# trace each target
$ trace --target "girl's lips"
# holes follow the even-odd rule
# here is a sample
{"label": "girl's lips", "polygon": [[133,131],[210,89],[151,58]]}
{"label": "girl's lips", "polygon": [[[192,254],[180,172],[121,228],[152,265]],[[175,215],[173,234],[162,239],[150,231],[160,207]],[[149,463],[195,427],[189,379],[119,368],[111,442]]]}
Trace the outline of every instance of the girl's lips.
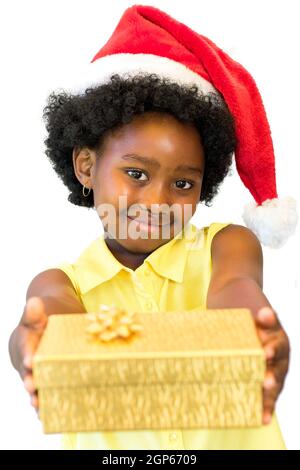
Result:
{"label": "girl's lips", "polygon": [[161,224],[157,223],[152,219],[141,219],[128,216],[129,219],[145,225],[151,225],[159,227],[167,226],[168,225],[172,225],[168,223],[164,224]]}
{"label": "girl's lips", "polygon": [[145,230],[148,231],[153,232],[158,229],[162,227],[169,226],[173,225],[171,224],[156,224],[150,219],[147,221],[143,219],[133,218],[129,216],[127,216],[130,221],[132,221],[136,222],[141,230]]}

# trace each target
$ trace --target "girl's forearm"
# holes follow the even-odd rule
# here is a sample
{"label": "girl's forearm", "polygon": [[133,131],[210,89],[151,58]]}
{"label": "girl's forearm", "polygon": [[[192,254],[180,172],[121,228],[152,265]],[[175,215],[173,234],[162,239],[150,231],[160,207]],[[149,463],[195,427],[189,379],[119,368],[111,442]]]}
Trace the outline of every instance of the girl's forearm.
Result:
{"label": "girl's forearm", "polygon": [[255,280],[244,278],[235,278],[217,291],[213,292],[208,289],[207,298],[207,309],[230,308],[249,308],[253,314],[256,314],[259,309],[266,306],[271,306],[271,305],[260,287]]}
{"label": "girl's forearm", "polygon": [[86,310],[84,306],[81,302],[79,298],[72,295],[68,295],[64,294],[64,295],[60,297],[56,296],[42,296],[44,295],[39,296],[43,302],[45,312],[48,316],[53,314],[76,313],[86,313]]}

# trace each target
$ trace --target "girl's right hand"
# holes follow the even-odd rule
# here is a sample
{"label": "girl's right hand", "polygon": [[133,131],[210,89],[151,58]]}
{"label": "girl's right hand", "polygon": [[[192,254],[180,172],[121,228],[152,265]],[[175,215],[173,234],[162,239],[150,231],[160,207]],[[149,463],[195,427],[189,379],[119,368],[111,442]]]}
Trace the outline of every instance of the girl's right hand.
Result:
{"label": "girl's right hand", "polygon": [[26,303],[22,317],[19,324],[11,336],[9,346],[13,364],[18,371],[23,381],[25,387],[29,394],[30,394],[32,406],[38,411],[38,398],[37,391],[34,384],[32,371],[33,363],[33,357],[47,324],[48,317],[45,311],[42,298],[34,296],[28,299]]}

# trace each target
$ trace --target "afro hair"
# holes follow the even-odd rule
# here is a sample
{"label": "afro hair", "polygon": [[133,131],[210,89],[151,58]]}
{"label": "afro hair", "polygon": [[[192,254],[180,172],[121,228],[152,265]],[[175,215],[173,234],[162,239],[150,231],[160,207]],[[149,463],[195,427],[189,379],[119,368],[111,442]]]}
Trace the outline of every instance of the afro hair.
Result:
{"label": "afro hair", "polygon": [[99,152],[108,134],[133,120],[135,116],[151,111],[170,114],[183,123],[192,123],[200,134],[204,150],[205,166],[200,200],[208,206],[218,191],[219,186],[229,171],[236,142],[234,119],[223,99],[216,93],[203,94],[196,85],[182,85],[154,74],[140,73],[134,76],[123,77],[114,73],[106,83],[86,89],[83,94],[72,94],[62,90],[50,94],[43,112],[43,117],[48,135],[44,143],[46,147],[45,152],[57,174],[70,191],[68,199],[72,204],[88,207],[94,207],[93,191],[85,198],[82,193],[82,186],[75,175],[72,156],[74,147],[80,148],[87,147]]}

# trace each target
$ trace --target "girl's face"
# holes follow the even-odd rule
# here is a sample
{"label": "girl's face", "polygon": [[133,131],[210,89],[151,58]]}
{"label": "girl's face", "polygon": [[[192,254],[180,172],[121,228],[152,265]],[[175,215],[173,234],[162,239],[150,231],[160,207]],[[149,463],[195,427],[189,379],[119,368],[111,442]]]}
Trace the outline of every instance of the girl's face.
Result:
{"label": "girl's face", "polygon": [[195,212],[197,203],[199,202],[204,171],[204,153],[199,133],[193,125],[181,123],[169,114],[149,112],[143,115],[136,116],[134,120],[111,133],[105,138],[100,157],[95,151],[88,149],[82,150],[73,158],[76,175],[80,182],[93,190],[95,207],[100,217],[107,236],[126,250],[132,253],[149,253],[170,240],[181,230]]}

